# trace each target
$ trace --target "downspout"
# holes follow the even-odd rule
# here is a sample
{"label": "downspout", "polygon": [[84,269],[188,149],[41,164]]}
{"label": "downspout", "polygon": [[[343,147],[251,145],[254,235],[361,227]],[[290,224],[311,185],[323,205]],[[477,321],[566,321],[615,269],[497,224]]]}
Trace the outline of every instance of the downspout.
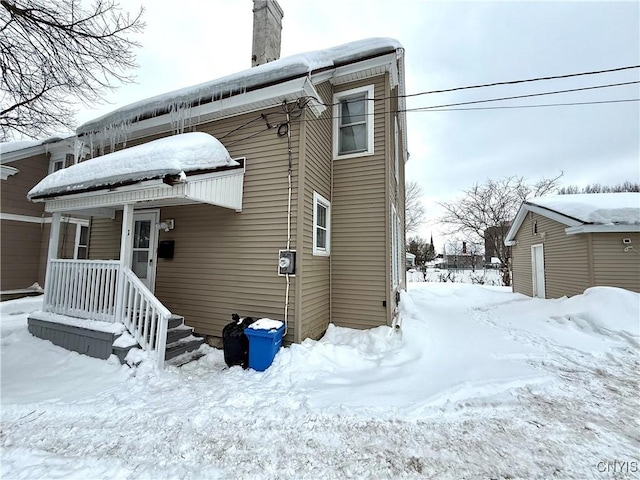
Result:
{"label": "downspout", "polygon": [[[332,307],[333,289],[332,262],[333,256],[331,250],[333,250],[332,246],[333,240],[333,221],[330,217],[330,235],[329,240],[330,244],[329,265],[329,323],[333,323],[333,305]],[[334,188],[334,169],[333,146],[333,122],[332,118],[333,114],[333,105],[329,113],[329,119],[331,122],[331,136],[330,140],[331,144],[330,169],[330,186],[329,199],[331,207],[331,212],[334,212],[333,206]]]}
{"label": "downspout", "polygon": [[[291,229],[292,213],[291,209],[292,195],[292,159],[291,136],[291,130],[290,113],[285,103],[286,115],[288,159],[288,199],[287,222],[287,243],[286,250],[290,250],[291,240]],[[290,284],[290,274],[285,274],[286,282],[285,298],[284,313],[284,317],[285,329],[283,337],[288,333],[288,314],[289,306]]]}

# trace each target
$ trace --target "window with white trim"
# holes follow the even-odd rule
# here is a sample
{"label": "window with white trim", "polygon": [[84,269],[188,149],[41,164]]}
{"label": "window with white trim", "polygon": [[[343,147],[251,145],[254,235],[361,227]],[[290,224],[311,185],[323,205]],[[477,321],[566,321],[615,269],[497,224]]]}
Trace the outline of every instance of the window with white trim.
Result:
{"label": "window with white trim", "polygon": [[75,160],[74,154],[71,153],[63,154],[59,153],[52,154],[50,161],[49,168],[49,174],[65,168],[74,164]]}
{"label": "window with white trim", "polygon": [[314,191],[313,198],[313,255],[329,255],[330,251],[330,202],[321,195]]}
{"label": "window with white trim", "polygon": [[52,172],[55,172],[64,168],[64,160],[56,160],[58,161],[54,161],[52,167]]}
{"label": "window with white trim", "polygon": [[88,246],[89,230],[88,225],[76,224],[76,234],[74,254],[74,259],[88,259]]}
{"label": "window with white trim", "polygon": [[374,153],[374,143],[373,139],[374,125],[374,107],[373,103],[374,95],[374,86],[370,85],[334,94],[333,100],[334,108],[333,115],[334,119],[333,144],[334,159],[370,155]]}

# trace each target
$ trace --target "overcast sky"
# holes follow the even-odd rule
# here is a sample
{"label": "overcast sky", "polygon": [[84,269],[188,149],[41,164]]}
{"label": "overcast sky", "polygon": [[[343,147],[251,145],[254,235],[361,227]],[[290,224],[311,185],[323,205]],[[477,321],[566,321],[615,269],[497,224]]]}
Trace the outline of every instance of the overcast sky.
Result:
{"label": "overcast sky", "polygon": [[[640,64],[640,2],[444,2],[392,0],[278,0],[283,10],[282,57],[369,37],[394,37],[406,47],[407,93],[411,93],[496,82],[601,70]],[[614,184],[628,180],[640,182],[640,101],[592,105],[510,109],[415,112],[408,113],[408,144],[410,155],[406,176],[417,181],[424,191],[428,220],[420,232],[425,238],[433,231],[437,250],[442,250],[442,233],[436,222],[440,212],[435,202],[455,199],[465,189],[491,178],[516,175],[534,180],[564,173],[563,183],[584,186],[590,183]],[[221,77],[251,67],[252,0],[155,0],[144,2],[147,28],[139,38],[137,84],[124,86],[106,97],[110,103],[91,110],[84,108],[77,115],[78,125],[119,107],[158,94]],[[414,97],[407,104],[413,108],[640,80],[640,68],[622,72]],[[640,99],[640,84],[468,106],[485,107]],[[122,7],[133,11],[141,2],[121,0]]]}

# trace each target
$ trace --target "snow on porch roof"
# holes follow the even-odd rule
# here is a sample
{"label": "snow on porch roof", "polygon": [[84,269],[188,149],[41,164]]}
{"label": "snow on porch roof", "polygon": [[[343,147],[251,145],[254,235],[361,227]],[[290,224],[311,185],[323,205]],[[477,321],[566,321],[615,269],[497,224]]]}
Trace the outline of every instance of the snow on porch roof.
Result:
{"label": "snow on porch roof", "polygon": [[33,199],[80,191],[97,187],[109,186],[124,182],[139,181],[171,175],[179,175],[184,172],[234,166],[238,167],[239,163],[231,159],[227,150],[214,136],[201,132],[192,132],[164,138],[88,160],[50,174],[29,191],[28,198]]}
{"label": "snow on porch roof", "polygon": [[401,44],[396,40],[388,38],[369,38],[326,49],[293,55],[214,80],[149,98],[120,108],[110,113],[88,122],[77,128],[77,134],[81,135],[102,130],[111,126],[131,123],[192,105],[196,105],[244,93],[251,90],[307,75],[318,70],[335,67],[395,51],[402,48]]}

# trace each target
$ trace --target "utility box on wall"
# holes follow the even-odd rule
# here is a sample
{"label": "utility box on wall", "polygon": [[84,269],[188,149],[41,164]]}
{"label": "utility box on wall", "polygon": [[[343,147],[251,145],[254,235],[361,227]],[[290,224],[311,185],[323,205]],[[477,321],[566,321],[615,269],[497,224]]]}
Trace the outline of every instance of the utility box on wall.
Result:
{"label": "utility box on wall", "polygon": [[296,250],[279,250],[278,271],[278,276],[291,275],[295,275]]}
{"label": "utility box on wall", "polygon": [[166,240],[158,242],[158,247],[157,254],[158,258],[167,259],[173,259],[174,255],[174,251],[175,241],[173,240]]}

